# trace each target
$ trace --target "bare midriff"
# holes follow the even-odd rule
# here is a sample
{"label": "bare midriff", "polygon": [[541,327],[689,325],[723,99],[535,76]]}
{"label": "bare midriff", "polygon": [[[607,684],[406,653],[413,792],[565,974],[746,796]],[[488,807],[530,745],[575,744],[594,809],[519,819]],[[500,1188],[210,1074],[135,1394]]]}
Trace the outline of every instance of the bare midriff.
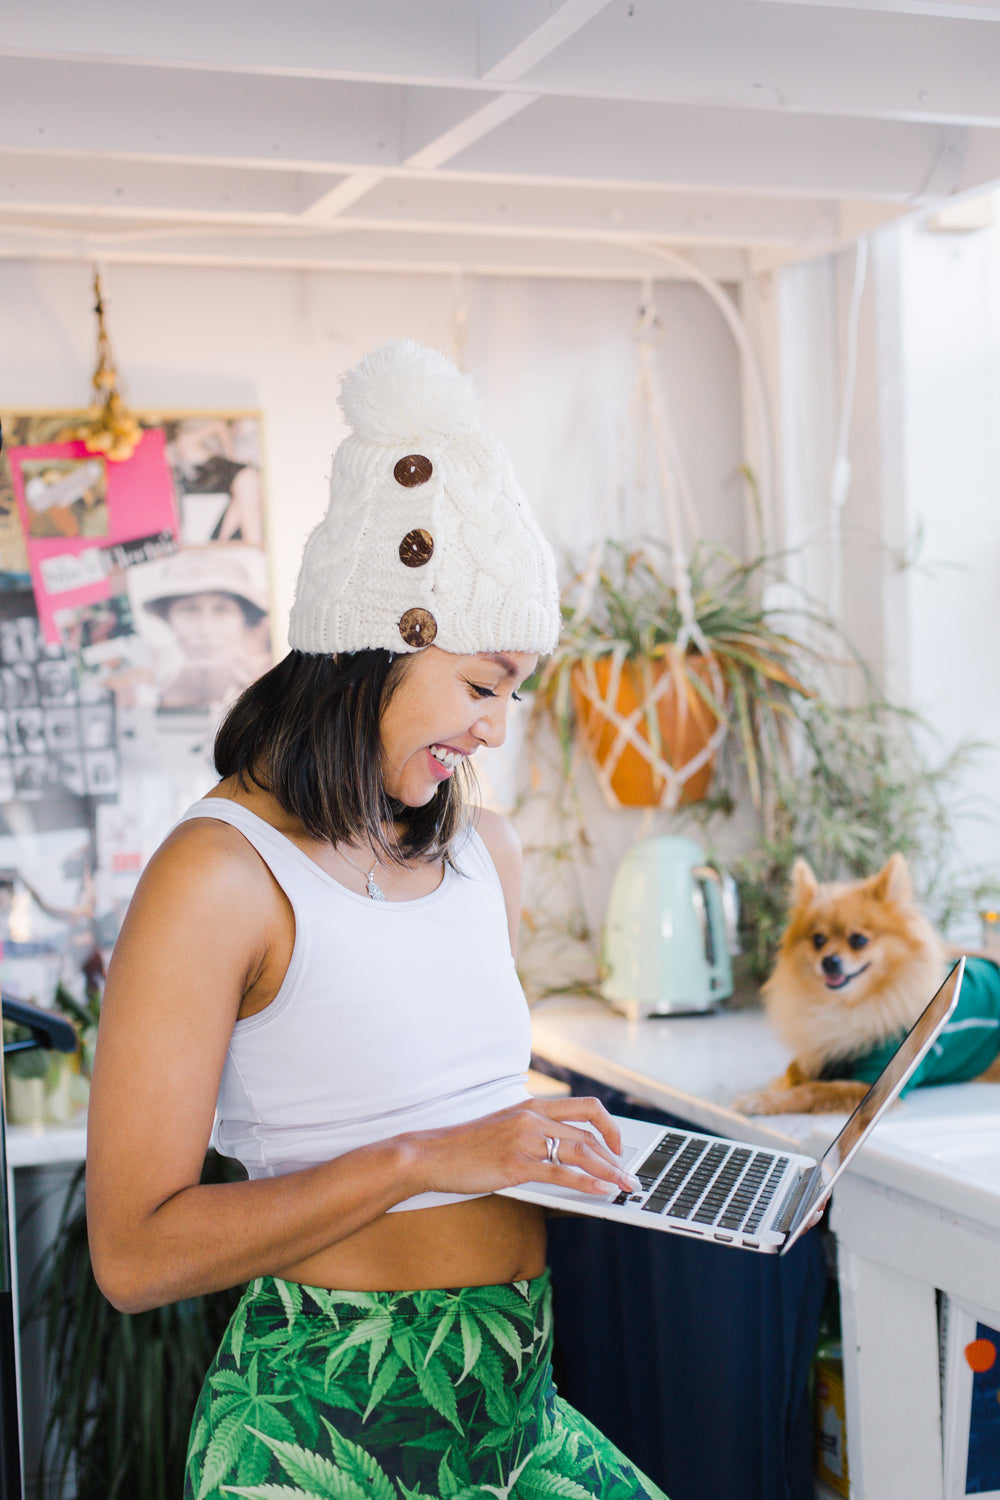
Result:
{"label": "bare midriff", "polygon": [[539,1276],[544,1269],[546,1236],[543,1209],[493,1194],[435,1207],[387,1213],[349,1237],[308,1258],[274,1272],[285,1279],[332,1290],[395,1291],[501,1284]]}

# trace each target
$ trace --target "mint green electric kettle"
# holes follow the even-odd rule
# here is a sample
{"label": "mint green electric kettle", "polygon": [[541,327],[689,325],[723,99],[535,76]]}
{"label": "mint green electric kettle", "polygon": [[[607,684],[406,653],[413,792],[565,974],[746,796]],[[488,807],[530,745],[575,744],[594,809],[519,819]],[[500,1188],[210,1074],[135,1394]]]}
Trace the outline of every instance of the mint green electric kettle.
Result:
{"label": "mint green electric kettle", "polygon": [[697,844],[685,837],[661,836],[639,841],[624,856],[613,879],[603,932],[601,994],[613,1007],[631,1017],[707,1011],[733,992],[730,944],[735,938],[734,919],[727,917],[722,881],[716,871],[704,863],[704,854]]}

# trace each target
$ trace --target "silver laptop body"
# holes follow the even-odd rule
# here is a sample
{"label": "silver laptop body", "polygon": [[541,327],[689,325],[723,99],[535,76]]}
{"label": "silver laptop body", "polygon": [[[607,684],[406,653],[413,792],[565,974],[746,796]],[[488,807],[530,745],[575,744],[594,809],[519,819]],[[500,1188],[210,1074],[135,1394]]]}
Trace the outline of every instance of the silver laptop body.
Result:
{"label": "silver laptop body", "polygon": [[801,1155],[648,1122],[615,1116],[623,1138],[622,1165],[643,1183],[640,1193],[601,1197],[534,1181],[502,1190],[505,1195],[547,1207],[700,1238],[725,1245],[767,1253],[785,1253],[812,1222],[831,1194],[832,1187],[932,1046],[956,1006],[964,971],[964,959],[960,959],[820,1161]]}

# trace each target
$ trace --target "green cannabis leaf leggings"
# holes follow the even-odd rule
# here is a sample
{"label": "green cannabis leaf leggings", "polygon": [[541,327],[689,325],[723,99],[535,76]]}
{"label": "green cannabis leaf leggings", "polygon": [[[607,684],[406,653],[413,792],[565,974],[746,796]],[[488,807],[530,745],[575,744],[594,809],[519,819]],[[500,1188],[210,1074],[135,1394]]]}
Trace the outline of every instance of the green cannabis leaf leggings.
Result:
{"label": "green cannabis leaf leggings", "polygon": [[265,1276],[250,1284],[234,1314],[205,1382],[194,1416],[186,1473],[185,1500],[221,1500],[232,1495],[267,1500],[476,1500],[563,1497],[567,1500],[666,1500],[665,1496],[582,1416],[557,1396],[551,1373],[551,1299],[548,1274],[507,1285],[429,1291],[361,1293],[321,1290]]}

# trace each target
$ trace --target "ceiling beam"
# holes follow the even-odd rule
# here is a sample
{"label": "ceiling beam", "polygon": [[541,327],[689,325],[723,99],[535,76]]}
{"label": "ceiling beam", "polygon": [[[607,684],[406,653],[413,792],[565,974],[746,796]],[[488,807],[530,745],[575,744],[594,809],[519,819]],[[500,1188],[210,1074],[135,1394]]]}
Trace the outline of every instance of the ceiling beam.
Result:
{"label": "ceiling beam", "polygon": [[18,0],[4,7],[0,53],[55,60],[107,61],[223,72],[247,72],[302,77],[398,81],[421,77],[429,82],[464,82],[478,73],[477,5],[465,0],[308,0],[261,4],[246,0],[171,0],[170,5],[142,4],[129,0]]}
{"label": "ceiling beam", "polygon": [[840,242],[848,222],[853,233],[876,225],[899,210],[868,203],[806,197],[594,187],[588,184],[556,189],[549,185],[480,182],[424,171],[330,177],[325,175],[80,158],[72,163],[36,153],[4,153],[0,155],[0,215],[46,216],[52,229],[57,214],[69,233],[78,233],[80,217],[178,222],[182,226],[195,219],[213,225],[296,224],[316,228],[338,216],[346,227],[381,231],[488,235],[519,238],[555,237],[631,241],[645,238],[681,244],[781,246],[799,254]]}
{"label": "ceiling beam", "polygon": [[[563,240],[551,237],[538,240],[500,239],[493,236],[383,233],[360,229],[308,234],[276,228],[237,233],[133,223],[80,223],[70,234],[63,226],[27,221],[0,225],[0,258],[232,266],[312,270],[554,277],[637,280],[652,276],[675,280],[679,272],[656,255],[655,249],[589,240]],[[742,247],[701,247],[688,253],[706,273],[722,280],[737,278],[747,268],[746,251]]]}
{"label": "ceiling beam", "polygon": [[991,21],[957,20],[935,15],[810,5],[742,3],[738,0],[671,0],[667,3],[618,4],[604,10],[560,48],[522,76],[521,84],[542,93],[666,102],[700,102],[748,109],[904,121],[947,120],[953,123],[1000,122],[1000,28]]}
{"label": "ceiling beam", "polygon": [[480,5],[479,10],[479,70],[481,81],[496,84],[510,84],[521,78],[528,69],[534,67],[608,6],[610,0],[536,0],[507,0],[502,6]]}
{"label": "ceiling beam", "polygon": [[[584,180],[738,191],[750,183],[761,193],[886,199],[916,206],[931,195],[930,185],[946,142],[952,142],[949,126],[804,116],[696,106],[675,106],[616,100],[600,105],[579,99],[543,97],[497,132],[454,157],[451,165],[460,172],[566,182]],[[965,164],[976,161],[990,169],[988,180],[1000,177],[1000,129],[967,132]],[[949,189],[956,193],[978,185],[961,170]]]}

